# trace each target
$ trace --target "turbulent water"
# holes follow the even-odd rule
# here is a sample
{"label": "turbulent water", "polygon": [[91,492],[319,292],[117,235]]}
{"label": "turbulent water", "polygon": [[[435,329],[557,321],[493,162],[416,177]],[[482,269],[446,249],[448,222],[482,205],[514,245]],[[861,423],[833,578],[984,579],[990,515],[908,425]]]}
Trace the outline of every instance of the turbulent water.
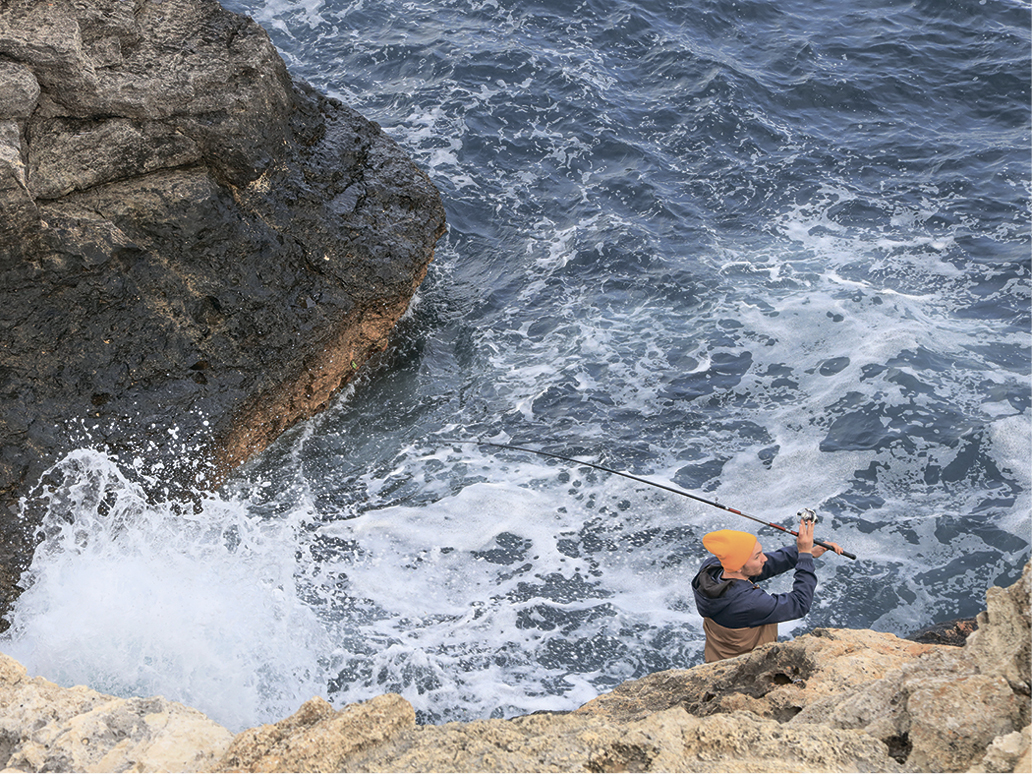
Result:
{"label": "turbulent water", "polygon": [[765,547],[786,543],[782,534],[688,499],[592,469],[523,453],[452,443],[470,437],[519,444],[632,472],[790,527],[802,506],[819,510],[818,538],[837,541],[859,558],[821,557],[816,603],[807,618],[780,627],[785,637],[819,626],[866,627],[898,634],[981,610],[987,586],[1013,582],[1030,553],[1030,8],[1009,0],[878,1],[710,0],[689,3],[602,0],[231,0],[266,27],[293,72],[380,123],[432,177],[444,199],[450,225],[428,277],[386,356],[324,414],[291,432],[194,511],[146,502],[139,485],[149,471],[117,469],[104,455],[84,448],[63,462],[50,496],[47,532],[1,647],[52,680],[124,695],[161,694],[197,707],[234,729],[283,717],[315,693],[339,705],[395,690],[412,702],[424,723],[571,708],[631,677],[701,662],[703,636],[688,584],[704,556],[700,536],[716,528],[755,529]]}

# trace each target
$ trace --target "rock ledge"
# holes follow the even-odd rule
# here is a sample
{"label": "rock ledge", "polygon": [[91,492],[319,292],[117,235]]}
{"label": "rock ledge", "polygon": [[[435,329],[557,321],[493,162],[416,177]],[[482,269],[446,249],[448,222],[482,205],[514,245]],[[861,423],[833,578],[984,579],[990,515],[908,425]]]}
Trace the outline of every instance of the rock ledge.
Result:
{"label": "rock ledge", "polygon": [[828,772],[1028,772],[1032,767],[1030,754],[1029,605],[1032,565],[1026,566],[1020,581],[1007,589],[990,588],[977,633],[962,647],[919,643],[867,630],[819,629],[788,642],[770,644],[742,657],[690,669],[661,672],[627,683],[572,712],[418,727],[411,704],[392,693],[336,710],[323,699],[314,697],[284,721],[247,730],[235,736],[191,709],[160,699],[113,699],[83,688],[61,689],[39,678],[29,679],[17,663],[0,656],[0,729],[0,765],[11,771],[384,771],[531,772],[535,771]]}

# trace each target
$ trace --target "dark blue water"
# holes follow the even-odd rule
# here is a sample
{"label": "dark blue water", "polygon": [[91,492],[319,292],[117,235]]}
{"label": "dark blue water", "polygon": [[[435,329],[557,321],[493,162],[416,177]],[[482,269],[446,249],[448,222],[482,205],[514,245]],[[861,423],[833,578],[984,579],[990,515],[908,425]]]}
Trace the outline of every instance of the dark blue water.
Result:
{"label": "dark blue water", "polygon": [[[339,704],[390,691],[401,692],[429,722],[571,708],[628,678],[700,662],[703,637],[688,585],[704,555],[699,537],[712,529],[757,527],[731,514],[585,467],[446,441],[474,437],[526,445],[647,476],[790,527],[802,506],[819,510],[818,537],[839,542],[860,559],[820,558],[817,602],[806,619],[780,627],[786,637],[820,626],[866,627],[899,634],[983,609],[986,587],[1013,582],[1030,553],[1030,9],[1020,2],[581,2],[517,3],[510,0],[235,0],[226,4],[265,25],[294,73],[380,123],[431,176],[443,195],[450,226],[417,299],[382,361],[324,415],[291,432],[209,502],[195,523],[144,503],[110,462],[87,455],[74,461],[83,483],[120,490],[136,530],[114,527],[83,498],[78,522],[94,524],[87,551],[57,540],[34,564],[33,586],[19,604],[12,650],[51,677],[117,692],[166,693],[239,727],[283,716],[315,692]],[[61,585],[103,574],[126,595],[64,604]],[[758,530],[764,547],[785,543],[774,529]],[[130,634],[122,621],[126,607],[138,610]]]}

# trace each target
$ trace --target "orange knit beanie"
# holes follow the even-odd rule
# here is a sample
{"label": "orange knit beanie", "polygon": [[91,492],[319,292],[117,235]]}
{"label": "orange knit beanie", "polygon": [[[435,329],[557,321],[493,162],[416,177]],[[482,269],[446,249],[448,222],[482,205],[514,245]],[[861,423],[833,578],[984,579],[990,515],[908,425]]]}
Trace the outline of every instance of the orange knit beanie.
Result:
{"label": "orange knit beanie", "polygon": [[702,540],[705,547],[719,559],[724,569],[730,572],[738,572],[750,558],[756,544],[756,537],[749,533],[733,530],[719,530],[705,535]]}

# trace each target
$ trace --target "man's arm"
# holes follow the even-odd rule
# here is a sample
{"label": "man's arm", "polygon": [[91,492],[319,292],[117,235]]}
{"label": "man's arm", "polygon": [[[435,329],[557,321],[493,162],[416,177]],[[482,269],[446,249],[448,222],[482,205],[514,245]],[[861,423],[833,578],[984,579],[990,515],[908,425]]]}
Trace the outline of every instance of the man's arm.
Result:
{"label": "man's arm", "polygon": [[[814,523],[801,518],[795,547],[787,547],[769,555],[763,571],[755,580],[773,576],[795,566],[795,575],[792,592],[784,594],[768,594],[755,586],[742,597],[743,609],[736,606],[736,614],[741,609],[741,615],[735,615],[735,619],[747,621],[739,624],[735,628],[748,626],[752,627],[798,619],[806,615],[811,607],[817,581],[812,554]],[[771,571],[767,572],[767,565],[771,565]],[[722,625],[734,627],[734,623]]]}
{"label": "man's arm", "polygon": [[760,573],[750,578],[753,582],[759,582],[793,569],[796,565],[798,558],[798,552],[796,546],[786,546],[773,552],[766,554],[767,558]]}
{"label": "man's arm", "polygon": [[[755,583],[782,573],[796,566],[800,554],[811,554],[814,558],[825,551],[822,547],[819,554],[815,551],[813,539],[815,523],[801,518],[797,535],[796,546],[787,546],[767,555],[767,560],[764,564],[760,574],[751,578]],[[837,551],[842,551],[836,546]]]}
{"label": "man's arm", "polygon": [[[772,623],[779,623],[797,619],[806,615],[810,610],[817,581],[811,554],[804,553],[799,555],[795,568],[795,576],[791,592],[780,594],[770,594],[754,586],[736,596],[733,603],[723,610],[720,615],[714,618],[720,625],[732,628],[754,627]],[[737,580],[736,584],[745,583]]]}

